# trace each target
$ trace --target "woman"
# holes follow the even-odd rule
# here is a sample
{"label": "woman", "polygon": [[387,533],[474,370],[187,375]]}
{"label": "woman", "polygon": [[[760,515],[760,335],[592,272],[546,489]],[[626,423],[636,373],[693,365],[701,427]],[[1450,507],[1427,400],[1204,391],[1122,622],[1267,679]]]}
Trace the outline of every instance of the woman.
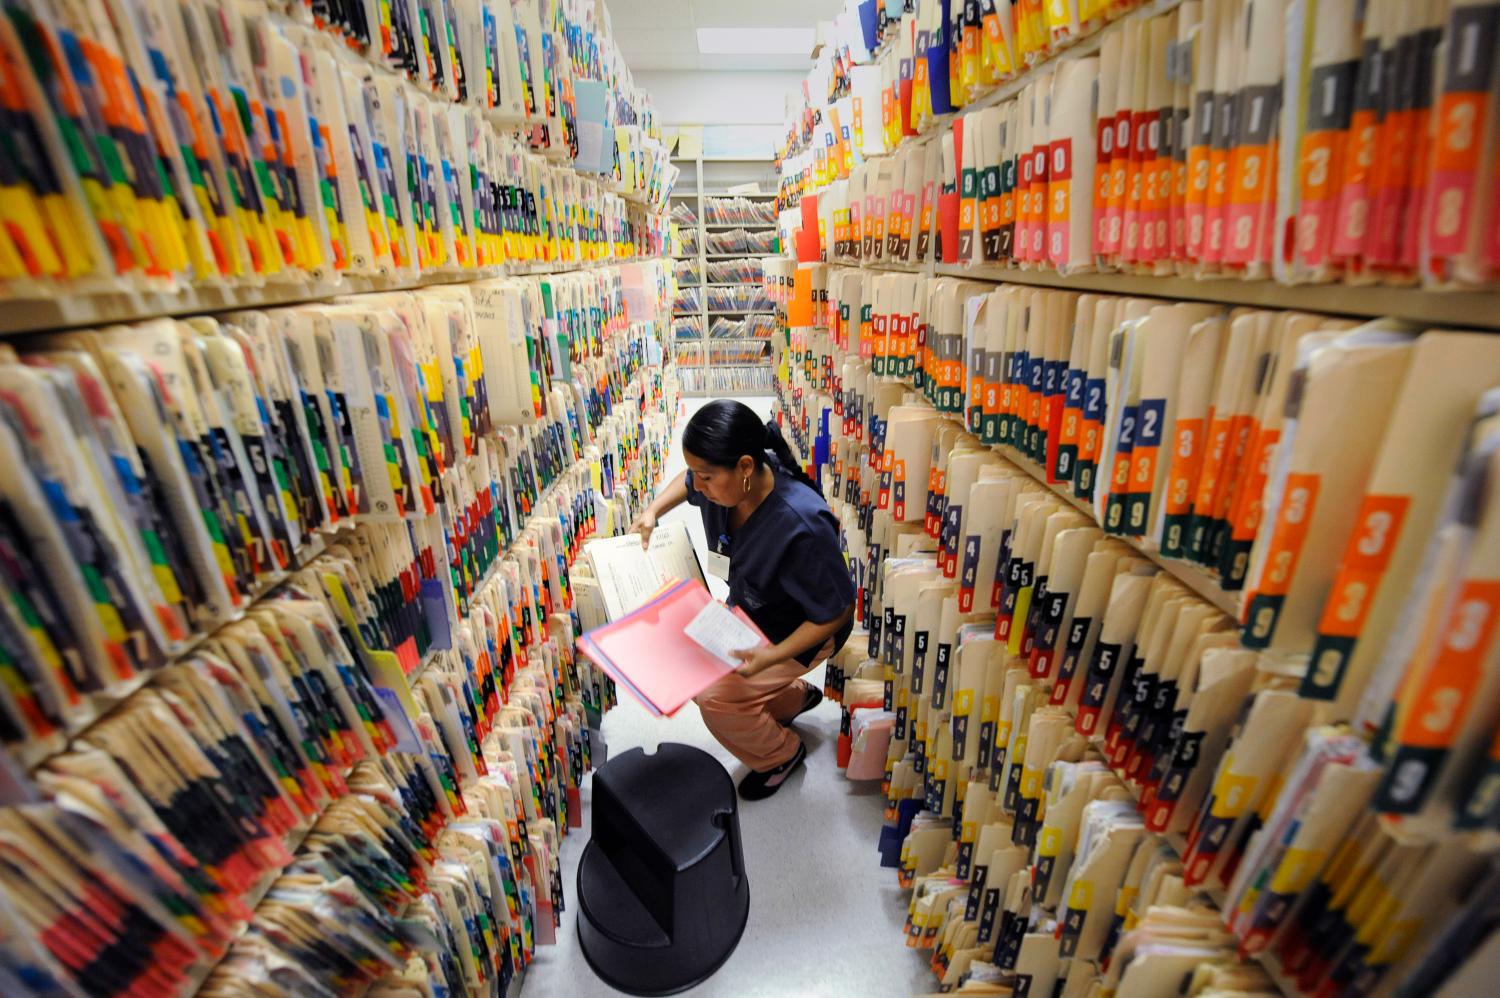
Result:
{"label": "woman", "polygon": [[740,782],[739,794],[748,801],[770,797],[805,758],[805,745],[786,725],[821,702],[822,692],[799,677],[842,647],[852,628],[854,587],[839,541],[838,524],[815,483],[800,471],[774,422],[764,424],[750,407],[732,400],[710,401],[689,420],[682,439],[687,470],[668,484],[631,526],[647,542],[659,516],[686,501],[699,508],[710,544],[709,571],[729,581],[729,605],[743,608],[772,644],[735,652],[742,665],[695,698],[710,733],[752,771]]}

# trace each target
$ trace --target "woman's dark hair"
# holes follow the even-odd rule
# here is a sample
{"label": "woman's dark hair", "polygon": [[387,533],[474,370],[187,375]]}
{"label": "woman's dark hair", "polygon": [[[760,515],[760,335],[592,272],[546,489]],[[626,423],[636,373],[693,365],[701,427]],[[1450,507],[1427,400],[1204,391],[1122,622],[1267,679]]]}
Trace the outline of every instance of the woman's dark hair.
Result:
{"label": "woman's dark hair", "polygon": [[717,467],[732,468],[743,455],[751,456],[758,470],[764,463],[768,451],[784,472],[811,488],[821,496],[822,491],[818,484],[806,475],[796,461],[774,420],[763,422],[753,409],[743,403],[728,399],[716,399],[707,403],[692,416],[683,432],[682,443],[684,450]]}

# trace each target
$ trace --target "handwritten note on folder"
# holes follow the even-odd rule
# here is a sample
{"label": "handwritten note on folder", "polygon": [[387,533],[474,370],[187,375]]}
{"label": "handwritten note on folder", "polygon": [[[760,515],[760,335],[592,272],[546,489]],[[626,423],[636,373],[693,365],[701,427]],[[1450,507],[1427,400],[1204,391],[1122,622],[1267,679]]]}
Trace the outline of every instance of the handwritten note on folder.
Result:
{"label": "handwritten note on folder", "polygon": [[[666,528],[659,528],[652,536],[651,551],[643,551],[634,535],[590,543],[586,547],[607,595],[640,594],[639,580],[653,577],[671,580],[644,599],[608,600],[611,622],[583,634],[578,647],[656,716],[671,716],[689,700],[737,667],[738,663],[728,652],[767,643],[767,639],[739,608],[729,609],[712,597],[689,545],[687,557],[660,557],[674,544],[656,536]],[[592,558],[594,543],[607,546],[605,557]],[[632,548],[619,542],[628,539],[634,544]],[[672,566],[664,572],[663,560]]]}

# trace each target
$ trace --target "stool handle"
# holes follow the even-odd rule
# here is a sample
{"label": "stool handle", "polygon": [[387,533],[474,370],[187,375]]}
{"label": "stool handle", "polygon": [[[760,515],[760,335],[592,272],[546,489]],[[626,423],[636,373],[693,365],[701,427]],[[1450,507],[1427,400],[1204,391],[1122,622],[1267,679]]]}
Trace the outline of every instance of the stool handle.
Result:
{"label": "stool handle", "polygon": [[722,810],[715,813],[712,820],[715,826],[723,830],[730,841],[730,850],[731,870],[736,879],[744,878],[745,874],[739,830],[734,810]]}

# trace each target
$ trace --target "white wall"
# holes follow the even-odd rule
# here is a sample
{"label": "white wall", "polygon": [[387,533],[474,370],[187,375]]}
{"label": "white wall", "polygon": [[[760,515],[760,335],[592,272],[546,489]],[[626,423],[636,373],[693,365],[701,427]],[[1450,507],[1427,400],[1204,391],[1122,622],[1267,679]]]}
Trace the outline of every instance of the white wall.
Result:
{"label": "white wall", "polygon": [[636,84],[650,94],[663,124],[742,125],[782,125],[785,115],[785,94],[800,85],[806,73],[801,71],[660,71],[638,70],[633,73]]}

